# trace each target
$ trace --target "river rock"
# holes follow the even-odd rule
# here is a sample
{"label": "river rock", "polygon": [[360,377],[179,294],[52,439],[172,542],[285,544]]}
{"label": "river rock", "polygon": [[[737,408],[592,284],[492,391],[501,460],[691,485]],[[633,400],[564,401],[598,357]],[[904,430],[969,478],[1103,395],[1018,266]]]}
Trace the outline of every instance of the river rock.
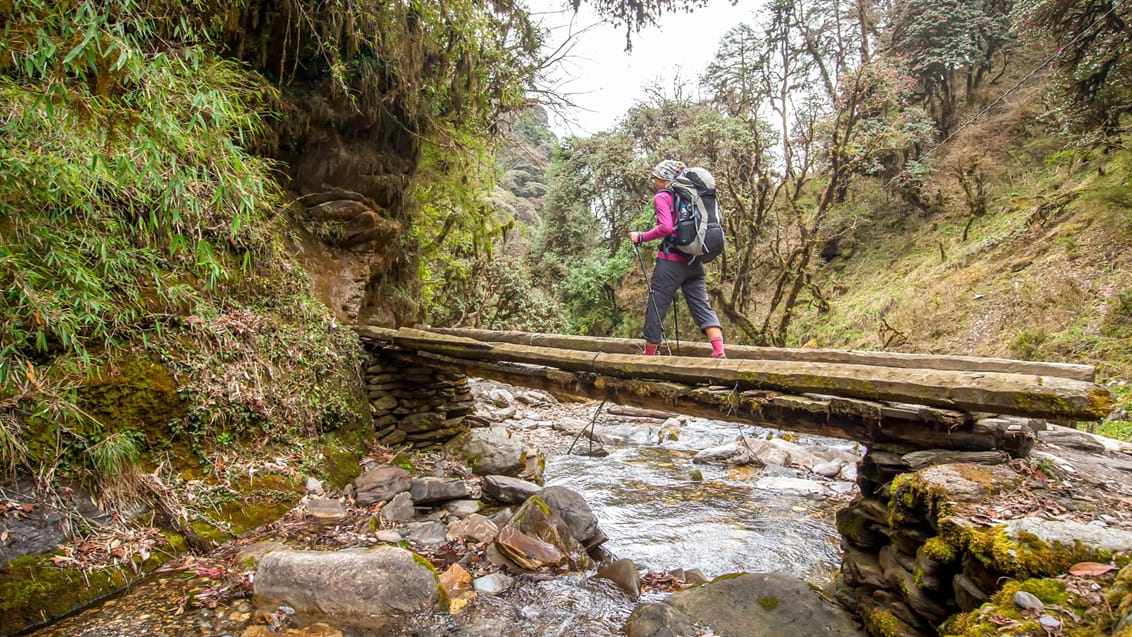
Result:
{"label": "river rock", "polygon": [[444,524],[437,521],[425,521],[413,527],[408,537],[409,541],[419,545],[428,546],[444,543],[447,539],[447,530]]}
{"label": "river rock", "polygon": [[323,484],[316,478],[308,476],[306,479],[305,489],[307,494],[310,495],[321,496],[324,492]]}
{"label": "river rock", "polygon": [[583,547],[573,535],[570,526],[539,496],[528,498],[507,524],[501,528],[495,544],[503,554],[524,569],[535,570],[544,566],[554,566],[567,565],[570,569],[588,564],[589,560]]}
{"label": "river rock", "polygon": [[701,634],[686,615],[670,605],[662,603],[648,603],[636,607],[631,614],[624,629],[627,637],[670,637]]}
{"label": "river rock", "polygon": [[538,497],[542,499],[558,517],[565,521],[572,536],[588,549],[599,545],[605,541],[606,537],[598,525],[598,520],[582,496],[576,492],[565,487],[551,486],[542,490]]}
{"label": "river rock", "polygon": [[1079,544],[1090,550],[1100,552],[1115,552],[1132,550],[1132,531],[1114,529],[1076,522],[1026,517],[1012,520],[1006,523],[1006,531],[1012,539],[1019,540],[1027,536],[1034,537],[1047,544],[1060,544],[1071,548]]}
{"label": "river rock", "polygon": [[555,544],[521,532],[516,527],[509,525],[501,529],[496,539],[496,545],[503,554],[522,568],[533,571],[546,567],[555,567],[563,564],[567,561],[566,553],[558,548]]}
{"label": "river rock", "polygon": [[507,504],[520,504],[530,497],[540,492],[544,488],[532,482],[508,476],[496,475],[489,475],[484,478],[482,486],[484,495],[497,502]]}
{"label": "river rock", "polygon": [[841,460],[828,460],[819,462],[813,466],[811,470],[815,474],[830,478],[836,477],[841,471],[845,465]]}
{"label": "river rock", "polygon": [[629,595],[634,601],[640,597],[640,574],[634,563],[628,559],[619,559],[604,566],[598,570],[597,577],[610,580]]}
{"label": "river rock", "polygon": [[494,573],[475,579],[473,583],[475,591],[478,593],[490,595],[497,595],[503,593],[513,585],[514,579],[507,575],[502,573]]}
{"label": "river rock", "polygon": [[1014,605],[1023,610],[1033,611],[1037,613],[1042,613],[1045,609],[1043,602],[1036,596],[1029,592],[1020,590],[1014,593],[1013,598]]}
{"label": "river rock", "polygon": [[770,446],[787,453],[788,459],[784,466],[792,466],[810,469],[816,464],[821,462],[815,455],[803,447],[797,444],[781,438],[773,438],[765,442]]}
{"label": "river rock", "polygon": [[478,543],[487,543],[493,541],[498,533],[498,527],[485,516],[475,513],[464,519],[458,520],[449,525],[447,529],[447,536],[451,539],[470,539]]}
{"label": "river rock", "polygon": [[465,498],[468,496],[467,485],[460,479],[427,476],[413,479],[410,491],[413,502],[418,505],[432,504]]}
{"label": "river rock", "polygon": [[[865,637],[865,633],[845,610],[828,602],[797,577],[780,573],[760,573],[718,578],[703,586],[673,593],[663,603],[679,612],[675,615],[662,608],[633,613],[626,627],[627,635],[645,637],[681,634],[700,634],[704,631],[691,631],[685,622],[710,627],[712,633],[733,637],[773,635],[791,636],[814,635]],[[670,619],[679,622],[679,626],[666,625],[661,622]]]}
{"label": "river rock", "polygon": [[406,470],[395,465],[384,465],[364,473],[354,480],[355,502],[358,507],[366,507],[381,501],[389,500],[398,493],[410,490],[412,483],[412,475]]}
{"label": "river rock", "polygon": [[482,503],[477,500],[458,499],[446,502],[442,506],[443,510],[454,516],[463,518],[479,511],[482,507]]}
{"label": "river rock", "polygon": [[410,493],[406,492],[402,492],[396,495],[387,504],[383,506],[380,513],[380,517],[382,521],[392,524],[406,522],[413,520],[415,515],[415,511]]}
{"label": "river rock", "polygon": [[759,462],[754,453],[746,446],[737,442],[734,442],[714,447],[706,448],[700,451],[693,457],[692,462],[696,464],[716,464],[745,465]]}
{"label": "river rock", "polygon": [[449,600],[449,614],[456,614],[465,606],[477,596],[473,588],[473,582],[470,574],[458,564],[452,564],[446,571],[439,576],[439,581]]}
{"label": "river rock", "polygon": [[318,622],[304,628],[282,628],[277,630],[267,625],[255,625],[247,627],[241,634],[242,637],[343,637],[343,632],[323,622]]}
{"label": "river rock", "polygon": [[457,456],[465,460],[477,474],[484,475],[495,474],[516,475],[525,468],[524,448],[520,440],[512,438],[509,431],[505,427],[494,426],[485,428],[479,428],[464,432],[445,444],[444,450],[451,455]]}
{"label": "river rock", "polygon": [[268,553],[262,557],[254,579],[255,602],[261,606],[287,605],[301,612],[351,618],[379,619],[395,614],[433,610],[439,601],[437,577],[431,569],[418,562],[423,560],[406,549],[384,545],[369,549],[331,552],[282,550]]}
{"label": "river rock", "polygon": [[488,390],[482,397],[497,407],[505,407],[510,405],[515,401],[513,394],[507,390],[502,388],[495,387]]}
{"label": "river rock", "polygon": [[755,484],[755,488],[765,490],[802,495],[813,495],[818,496],[830,494],[830,488],[824,483],[804,479],[781,476],[761,477]]}
{"label": "river rock", "polygon": [[523,403],[534,406],[543,406],[557,404],[558,400],[551,395],[545,392],[537,390],[528,390],[514,397],[515,399]]}
{"label": "river rock", "polygon": [[337,499],[316,497],[306,501],[305,507],[308,514],[315,518],[329,521],[338,520],[345,516],[346,512],[344,504]]}
{"label": "river rock", "polygon": [[375,534],[375,540],[389,544],[396,544],[402,541],[403,537],[399,531],[392,529],[383,529],[377,531]]}

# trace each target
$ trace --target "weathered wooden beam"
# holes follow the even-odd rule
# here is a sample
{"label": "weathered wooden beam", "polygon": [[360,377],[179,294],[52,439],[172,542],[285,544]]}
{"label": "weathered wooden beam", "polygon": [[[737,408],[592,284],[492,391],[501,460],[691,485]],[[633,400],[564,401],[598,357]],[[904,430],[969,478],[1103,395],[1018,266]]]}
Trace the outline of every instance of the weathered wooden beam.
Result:
{"label": "weathered wooden beam", "polygon": [[1002,418],[985,421],[966,421],[956,412],[941,413],[926,407],[915,410],[886,411],[887,405],[865,401],[799,396],[759,390],[735,391],[726,388],[694,387],[684,384],[619,378],[583,372],[570,372],[543,366],[455,358],[438,354],[413,354],[392,349],[387,355],[520,386],[543,390],[561,398],[586,398],[646,409],[677,413],[720,421],[741,423],[856,441],[866,444],[891,443],[916,447],[976,451],[1004,450],[1016,455],[1026,455],[1034,438],[1030,431]]}
{"label": "weathered wooden beam", "polygon": [[1110,412],[1114,400],[1106,389],[1092,383],[1063,378],[995,372],[973,372],[808,362],[642,356],[493,343],[411,329],[403,328],[390,335],[387,330],[373,334],[406,349],[434,353],[464,359],[504,361],[551,366],[573,372],[589,372],[608,376],[669,381],[691,385],[719,384],[738,389],[763,389],[796,394],[814,393],[875,401],[888,401],[970,411],[1055,419],[1098,420]]}
{"label": "weathered wooden beam", "polygon": [[[821,349],[780,348],[727,345],[728,358],[748,360],[766,360],[882,366],[886,367],[981,372],[999,372],[1067,378],[1087,382],[1095,382],[1095,366],[1066,363],[1025,361],[994,358],[906,353]],[[642,354],[643,342],[639,339],[626,339],[457,328],[428,328],[427,331],[482,341],[607,353]],[[712,350],[709,344],[701,342],[671,343],[674,355],[687,356],[709,356]]]}

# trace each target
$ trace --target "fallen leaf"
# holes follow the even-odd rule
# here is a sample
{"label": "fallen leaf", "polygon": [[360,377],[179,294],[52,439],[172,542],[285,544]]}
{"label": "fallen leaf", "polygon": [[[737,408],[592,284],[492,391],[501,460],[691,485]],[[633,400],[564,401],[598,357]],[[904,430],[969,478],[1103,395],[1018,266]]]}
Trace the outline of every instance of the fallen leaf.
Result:
{"label": "fallen leaf", "polygon": [[1084,577],[1094,577],[1102,575],[1118,569],[1112,565],[1093,562],[1080,562],[1070,567],[1068,573],[1075,576]]}

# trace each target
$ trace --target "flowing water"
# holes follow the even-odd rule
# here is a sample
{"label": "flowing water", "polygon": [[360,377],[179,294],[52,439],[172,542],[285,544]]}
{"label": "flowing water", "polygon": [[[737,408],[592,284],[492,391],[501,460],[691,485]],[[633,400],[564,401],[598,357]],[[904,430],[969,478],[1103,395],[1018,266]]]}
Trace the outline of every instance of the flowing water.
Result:
{"label": "flowing water", "polygon": [[[791,469],[693,465],[692,458],[698,450],[734,441],[741,432],[736,425],[693,418],[677,430],[679,438],[656,444],[662,430],[655,424],[605,424],[599,419],[595,431],[622,441],[604,458],[565,454],[573,438],[558,434],[549,437],[536,423],[530,436],[547,455],[546,486],[565,486],[582,494],[597,516],[608,540],[604,546],[617,557],[631,559],[642,572],[662,573],[675,569],[698,569],[710,578],[734,572],[783,571],[822,587],[832,579],[840,562],[839,540],[832,516],[848,500],[854,484],[826,480]],[[608,582],[582,575],[521,582],[511,593],[499,598],[480,596],[470,609],[453,617],[432,617],[402,628],[397,635],[482,637],[501,636],[610,637],[623,634],[620,630],[636,603],[662,600],[666,593],[646,593],[635,603]],[[821,444],[855,450],[850,442],[802,437],[798,444]],[[741,430],[745,436],[762,437],[772,434],[768,430],[747,426]],[[574,451],[586,450],[589,441],[582,439]],[[695,470],[702,472],[702,481],[691,478]]]}
{"label": "flowing water", "polygon": [[[753,437],[768,436],[768,430],[692,418],[675,430],[678,439],[670,439],[656,422],[601,418],[595,425],[597,432],[615,439],[606,458],[565,454],[574,437],[554,430],[548,421],[521,421],[520,434],[546,454],[546,485],[566,486],[584,495],[609,539],[604,547],[618,558],[630,558],[642,572],[661,573],[674,569],[698,569],[709,578],[736,572],[784,571],[821,586],[832,580],[841,556],[832,514],[849,499],[853,483],[830,481],[790,469],[693,465],[695,451],[734,440],[741,433]],[[611,637],[618,634],[636,603],[609,582],[583,573],[563,576],[523,576],[502,596],[481,595],[456,615],[429,615],[377,631],[340,627],[349,635],[500,637],[507,636]],[[110,604],[93,608],[37,633],[38,637],[153,635],[240,635],[247,619],[230,623],[230,631],[207,628],[218,624],[193,612],[171,612],[168,604],[189,592],[178,590],[176,578],[151,579]],[[797,443],[836,445],[852,450],[851,443],[802,437]],[[661,601],[667,592],[646,592],[638,602]],[[576,444],[583,451],[589,443],[584,439]]]}

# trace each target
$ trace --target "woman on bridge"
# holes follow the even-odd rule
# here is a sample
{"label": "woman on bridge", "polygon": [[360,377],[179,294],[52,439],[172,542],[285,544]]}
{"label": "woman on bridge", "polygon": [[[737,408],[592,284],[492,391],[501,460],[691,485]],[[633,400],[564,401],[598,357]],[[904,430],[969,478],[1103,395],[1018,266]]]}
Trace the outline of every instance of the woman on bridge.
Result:
{"label": "woman on bridge", "polygon": [[657,225],[645,233],[629,232],[629,239],[635,245],[662,239],[650,283],[643,335],[645,342],[645,355],[655,355],[663,337],[663,321],[673,301],[677,289],[681,289],[690,312],[697,325],[711,342],[713,358],[725,358],[722,326],[708,299],[704,264],[675,249],[676,215],[674,196],[671,187],[687,167],[682,161],[663,160],[651,170],[652,185],[655,191],[653,202]]}

